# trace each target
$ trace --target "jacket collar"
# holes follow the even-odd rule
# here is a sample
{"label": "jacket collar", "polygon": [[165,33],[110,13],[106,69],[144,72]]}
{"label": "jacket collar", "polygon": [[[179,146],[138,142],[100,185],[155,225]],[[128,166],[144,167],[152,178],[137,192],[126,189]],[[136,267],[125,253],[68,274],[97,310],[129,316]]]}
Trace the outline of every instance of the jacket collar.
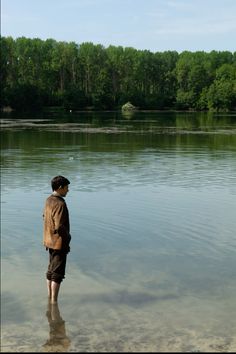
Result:
{"label": "jacket collar", "polygon": [[55,196],[63,199],[64,200],[63,196],[62,196],[58,193],[55,191],[53,191],[52,196]]}

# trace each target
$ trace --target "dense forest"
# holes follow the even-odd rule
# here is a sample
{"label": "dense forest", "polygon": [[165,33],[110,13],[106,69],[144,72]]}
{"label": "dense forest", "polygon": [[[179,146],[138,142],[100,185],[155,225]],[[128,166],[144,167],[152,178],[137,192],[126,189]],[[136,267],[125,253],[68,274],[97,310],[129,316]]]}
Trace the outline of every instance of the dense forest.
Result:
{"label": "dense forest", "polygon": [[117,110],[128,101],[140,109],[158,109],[227,111],[236,109],[236,52],[232,53],[228,51],[194,52],[186,51],[179,53],[175,51],[153,52],[146,50],[138,50],[131,47],[111,46],[107,47],[89,42],[78,44],[74,42],[59,42],[53,39],[42,40],[38,38],[33,39],[22,37],[15,39],[11,37],[0,37],[1,51],[1,71],[0,75],[1,83],[1,108],[8,106],[17,110],[37,110],[47,107],[62,107],[69,110],[93,109],[98,110]]}

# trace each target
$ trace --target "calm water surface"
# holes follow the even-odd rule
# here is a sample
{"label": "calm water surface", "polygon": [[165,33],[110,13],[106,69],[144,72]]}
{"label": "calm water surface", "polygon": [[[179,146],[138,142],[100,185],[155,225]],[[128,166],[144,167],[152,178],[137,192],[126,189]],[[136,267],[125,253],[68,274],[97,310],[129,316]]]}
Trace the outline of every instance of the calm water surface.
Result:
{"label": "calm water surface", "polygon": [[[125,117],[115,113],[98,113],[57,116],[3,117],[1,124],[1,291],[2,351],[20,352],[35,351],[109,351],[177,351],[236,351],[236,217],[236,114],[143,113]],[[67,266],[66,277],[61,287],[58,308],[48,308],[45,278],[48,256],[42,245],[42,212],[45,199],[50,193],[50,179],[59,173],[71,179],[70,191],[66,198],[70,213],[72,241]]]}

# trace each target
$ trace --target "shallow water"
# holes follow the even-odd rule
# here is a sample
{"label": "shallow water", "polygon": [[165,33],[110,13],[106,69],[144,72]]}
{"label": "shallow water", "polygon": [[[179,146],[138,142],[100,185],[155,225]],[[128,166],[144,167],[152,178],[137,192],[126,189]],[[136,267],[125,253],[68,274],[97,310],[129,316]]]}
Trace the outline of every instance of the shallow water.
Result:
{"label": "shallow water", "polygon": [[[1,289],[2,351],[12,352],[43,351],[106,351],[110,352],[127,351],[179,351],[188,352],[205,351],[236,351],[236,239],[235,235],[236,223],[235,215],[236,199],[236,115],[140,113],[130,117],[124,117],[113,113],[100,113],[63,116],[21,117],[3,117],[1,128]],[[66,277],[60,288],[59,309],[48,308],[45,281],[48,256],[42,245],[42,212],[45,199],[50,193],[50,179],[59,173],[71,179],[70,191],[66,199],[70,213],[72,238],[71,251],[68,257]]]}

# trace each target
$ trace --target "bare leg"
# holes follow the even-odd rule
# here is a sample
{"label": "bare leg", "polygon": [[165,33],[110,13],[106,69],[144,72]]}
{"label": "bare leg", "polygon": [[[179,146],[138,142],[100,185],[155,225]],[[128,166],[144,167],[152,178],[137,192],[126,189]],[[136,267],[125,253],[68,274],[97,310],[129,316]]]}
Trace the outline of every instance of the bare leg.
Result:
{"label": "bare leg", "polygon": [[57,283],[53,281],[51,281],[51,303],[57,303],[58,293],[59,293],[60,283]]}
{"label": "bare leg", "polygon": [[48,298],[51,299],[51,294],[52,296],[51,292],[52,294],[51,289],[51,280],[48,280],[47,278],[47,286],[48,294]]}
{"label": "bare leg", "polygon": [[53,303],[55,304],[51,304],[51,312],[52,320],[54,321],[58,321],[56,322],[60,321],[61,317],[60,318],[60,313],[59,308],[57,303]]}

